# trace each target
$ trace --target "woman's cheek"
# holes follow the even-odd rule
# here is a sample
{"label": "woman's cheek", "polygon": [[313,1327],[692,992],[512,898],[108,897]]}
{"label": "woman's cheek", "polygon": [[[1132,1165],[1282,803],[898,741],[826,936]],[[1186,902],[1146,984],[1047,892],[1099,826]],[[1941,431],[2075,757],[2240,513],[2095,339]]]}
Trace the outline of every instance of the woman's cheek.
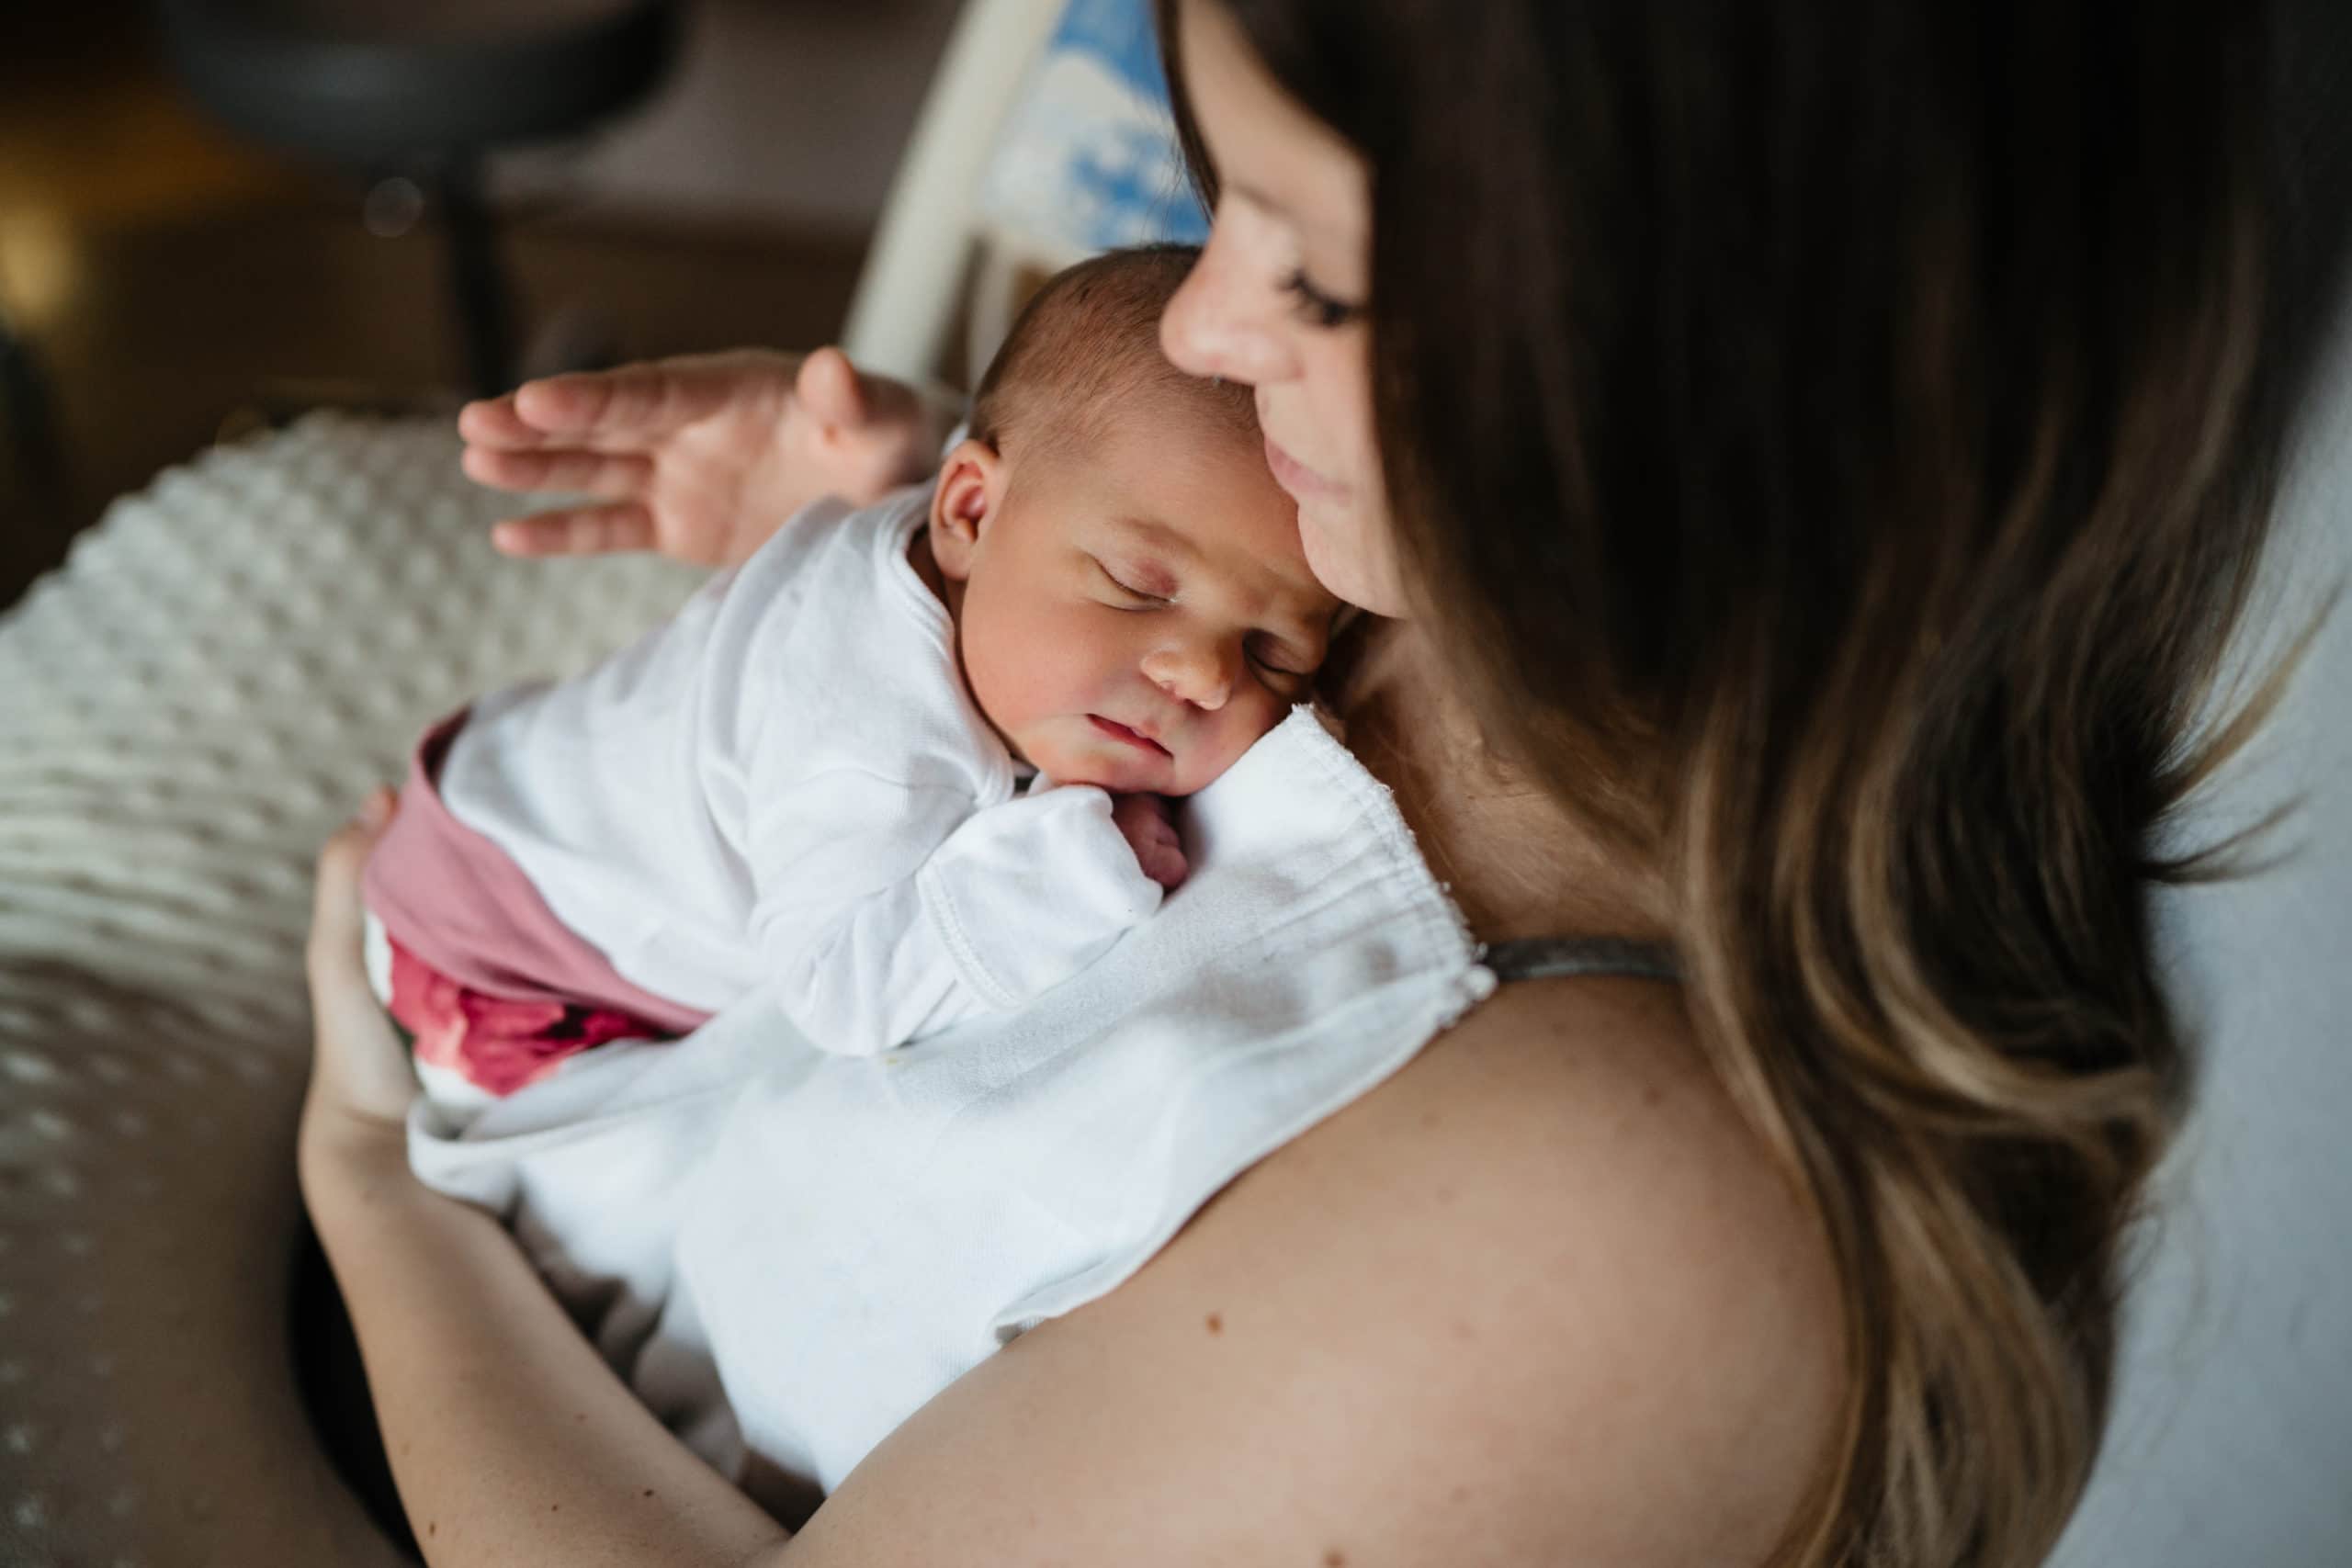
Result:
{"label": "woman's cheek", "polygon": [[1373,613],[1392,617],[1404,615],[1406,604],[1373,408],[1367,332],[1359,329],[1324,336],[1307,365],[1311,406],[1322,412],[1329,457],[1338,470],[1330,476],[1345,487],[1340,494],[1300,505],[1300,527],[1308,564],[1324,585],[1340,598]]}

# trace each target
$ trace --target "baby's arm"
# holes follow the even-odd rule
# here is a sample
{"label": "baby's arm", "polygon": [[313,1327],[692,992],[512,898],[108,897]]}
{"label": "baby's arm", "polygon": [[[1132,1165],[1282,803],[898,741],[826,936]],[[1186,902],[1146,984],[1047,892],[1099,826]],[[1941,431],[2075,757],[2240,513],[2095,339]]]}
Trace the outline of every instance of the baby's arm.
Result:
{"label": "baby's arm", "polygon": [[1021,1006],[1083,968],[1159,906],[1162,886],[1144,871],[1105,792],[1084,785],[1052,788],[974,812],[951,791],[919,789],[846,771],[823,775],[762,805],[755,929],[781,1008],[820,1049],[870,1055],[964,1020]]}

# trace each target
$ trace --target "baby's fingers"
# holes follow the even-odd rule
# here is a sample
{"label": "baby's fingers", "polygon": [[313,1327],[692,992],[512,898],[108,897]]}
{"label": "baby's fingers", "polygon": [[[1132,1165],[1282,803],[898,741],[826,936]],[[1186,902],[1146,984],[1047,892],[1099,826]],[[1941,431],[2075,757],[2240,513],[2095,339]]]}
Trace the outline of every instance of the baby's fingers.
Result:
{"label": "baby's fingers", "polygon": [[1187,858],[1171,831],[1168,840],[1140,846],[1138,850],[1138,863],[1145,875],[1166,891],[1172,892],[1185,881],[1190,870]]}

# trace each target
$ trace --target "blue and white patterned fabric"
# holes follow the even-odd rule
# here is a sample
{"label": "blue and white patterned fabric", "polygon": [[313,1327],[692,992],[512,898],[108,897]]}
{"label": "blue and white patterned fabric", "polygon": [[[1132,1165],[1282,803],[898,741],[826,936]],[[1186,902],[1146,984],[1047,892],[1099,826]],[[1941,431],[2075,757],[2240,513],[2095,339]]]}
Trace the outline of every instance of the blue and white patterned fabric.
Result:
{"label": "blue and white patterned fabric", "polygon": [[1178,150],[1148,0],[1070,0],[1008,122],[980,190],[980,212],[998,235],[1057,266],[1109,248],[1154,241],[1204,242],[1207,220],[1190,187]]}

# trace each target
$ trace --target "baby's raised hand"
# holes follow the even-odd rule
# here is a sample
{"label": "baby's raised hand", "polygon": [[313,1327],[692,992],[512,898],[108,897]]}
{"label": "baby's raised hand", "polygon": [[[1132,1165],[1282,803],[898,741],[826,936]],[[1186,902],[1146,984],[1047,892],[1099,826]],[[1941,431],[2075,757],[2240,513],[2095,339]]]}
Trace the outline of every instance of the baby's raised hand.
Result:
{"label": "baby's raised hand", "polygon": [[1142,873],[1167,891],[1173,891],[1184,881],[1190,869],[1166,799],[1153,794],[1130,794],[1114,797],[1113,819],[1136,854]]}
{"label": "baby's raised hand", "polygon": [[690,356],[530,381],[508,395],[467,405],[459,416],[466,473],[481,484],[510,491],[560,491],[595,498],[595,503],[501,521],[492,540],[505,554],[537,556],[652,549],[683,561],[721,568],[749,557],[800,506],[829,493],[863,505],[930,470],[949,417],[901,382],[858,373],[839,349],[824,348],[803,356],[754,349]]}

